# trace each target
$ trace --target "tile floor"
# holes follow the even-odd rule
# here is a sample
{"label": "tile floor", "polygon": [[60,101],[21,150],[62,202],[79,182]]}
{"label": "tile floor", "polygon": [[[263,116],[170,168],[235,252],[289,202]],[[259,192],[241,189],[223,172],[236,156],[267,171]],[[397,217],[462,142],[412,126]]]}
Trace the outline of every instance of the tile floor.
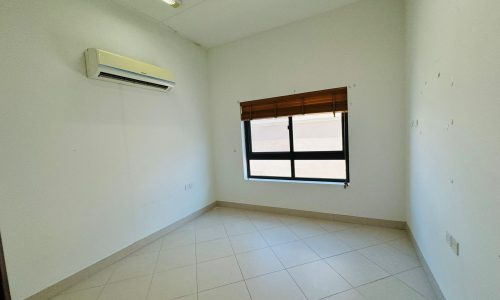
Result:
{"label": "tile floor", "polygon": [[132,299],[165,300],[173,299],[184,300],[284,300],[305,299],[346,300],[379,299],[383,300],[436,299],[410,241],[405,231],[322,220],[226,208],[215,208],[190,223],[139,250],[108,268],[77,284],[53,299],[60,300]]}

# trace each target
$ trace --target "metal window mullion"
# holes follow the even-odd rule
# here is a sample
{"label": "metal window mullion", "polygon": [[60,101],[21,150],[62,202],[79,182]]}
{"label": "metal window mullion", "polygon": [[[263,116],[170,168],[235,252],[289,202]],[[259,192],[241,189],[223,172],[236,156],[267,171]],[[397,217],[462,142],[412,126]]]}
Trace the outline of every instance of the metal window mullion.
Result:
{"label": "metal window mullion", "polygon": [[244,124],[245,144],[246,155],[247,173],[247,178],[251,178],[250,163],[250,157],[252,152],[251,137],[251,127],[250,122],[252,121],[245,121]]}
{"label": "metal window mullion", "polygon": [[343,148],[345,158],[346,170],[346,186],[350,181],[349,160],[349,146],[348,139],[349,141],[348,134],[348,113],[346,112],[342,114],[342,128]]}
{"label": "metal window mullion", "polygon": [[293,125],[292,118],[290,115],[289,118],[288,126],[289,132],[289,142],[291,157],[290,163],[291,167],[291,178],[295,178],[295,166],[294,151],[293,132]]}

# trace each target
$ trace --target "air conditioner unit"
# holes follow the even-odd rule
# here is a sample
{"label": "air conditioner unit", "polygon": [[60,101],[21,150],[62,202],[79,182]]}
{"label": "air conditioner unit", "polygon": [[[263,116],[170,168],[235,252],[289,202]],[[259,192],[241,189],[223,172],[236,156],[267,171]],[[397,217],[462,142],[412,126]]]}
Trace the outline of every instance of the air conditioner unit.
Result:
{"label": "air conditioner unit", "polygon": [[127,85],[137,86],[145,88],[163,91],[168,91],[175,86],[174,77],[170,71],[156,66],[102,50],[93,48],[90,48],[85,51],[87,74],[89,78],[104,80]]}

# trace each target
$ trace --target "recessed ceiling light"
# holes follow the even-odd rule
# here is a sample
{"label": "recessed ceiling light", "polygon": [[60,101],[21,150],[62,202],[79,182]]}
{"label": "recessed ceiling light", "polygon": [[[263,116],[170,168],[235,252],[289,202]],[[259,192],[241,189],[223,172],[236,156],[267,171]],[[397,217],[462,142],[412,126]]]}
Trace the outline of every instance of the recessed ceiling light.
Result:
{"label": "recessed ceiling light", "polygon": [[182,0],[162,0],[166,3],[175,8],[179,7],[182,3]]}

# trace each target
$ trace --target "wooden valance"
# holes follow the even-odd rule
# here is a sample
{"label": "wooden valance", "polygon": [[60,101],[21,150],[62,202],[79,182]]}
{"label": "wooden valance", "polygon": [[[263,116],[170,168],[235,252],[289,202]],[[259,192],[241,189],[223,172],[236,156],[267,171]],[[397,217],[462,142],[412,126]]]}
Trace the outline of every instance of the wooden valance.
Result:
{"label": "wooden valance", "polygon": [[316,113],[327,112],[345,112],[348,110],[347,99],[347,87],[346,87],[303,93],[263,99],[259,100],[246,101],[240,103],[241,113],[241,121],[266,118]]}

